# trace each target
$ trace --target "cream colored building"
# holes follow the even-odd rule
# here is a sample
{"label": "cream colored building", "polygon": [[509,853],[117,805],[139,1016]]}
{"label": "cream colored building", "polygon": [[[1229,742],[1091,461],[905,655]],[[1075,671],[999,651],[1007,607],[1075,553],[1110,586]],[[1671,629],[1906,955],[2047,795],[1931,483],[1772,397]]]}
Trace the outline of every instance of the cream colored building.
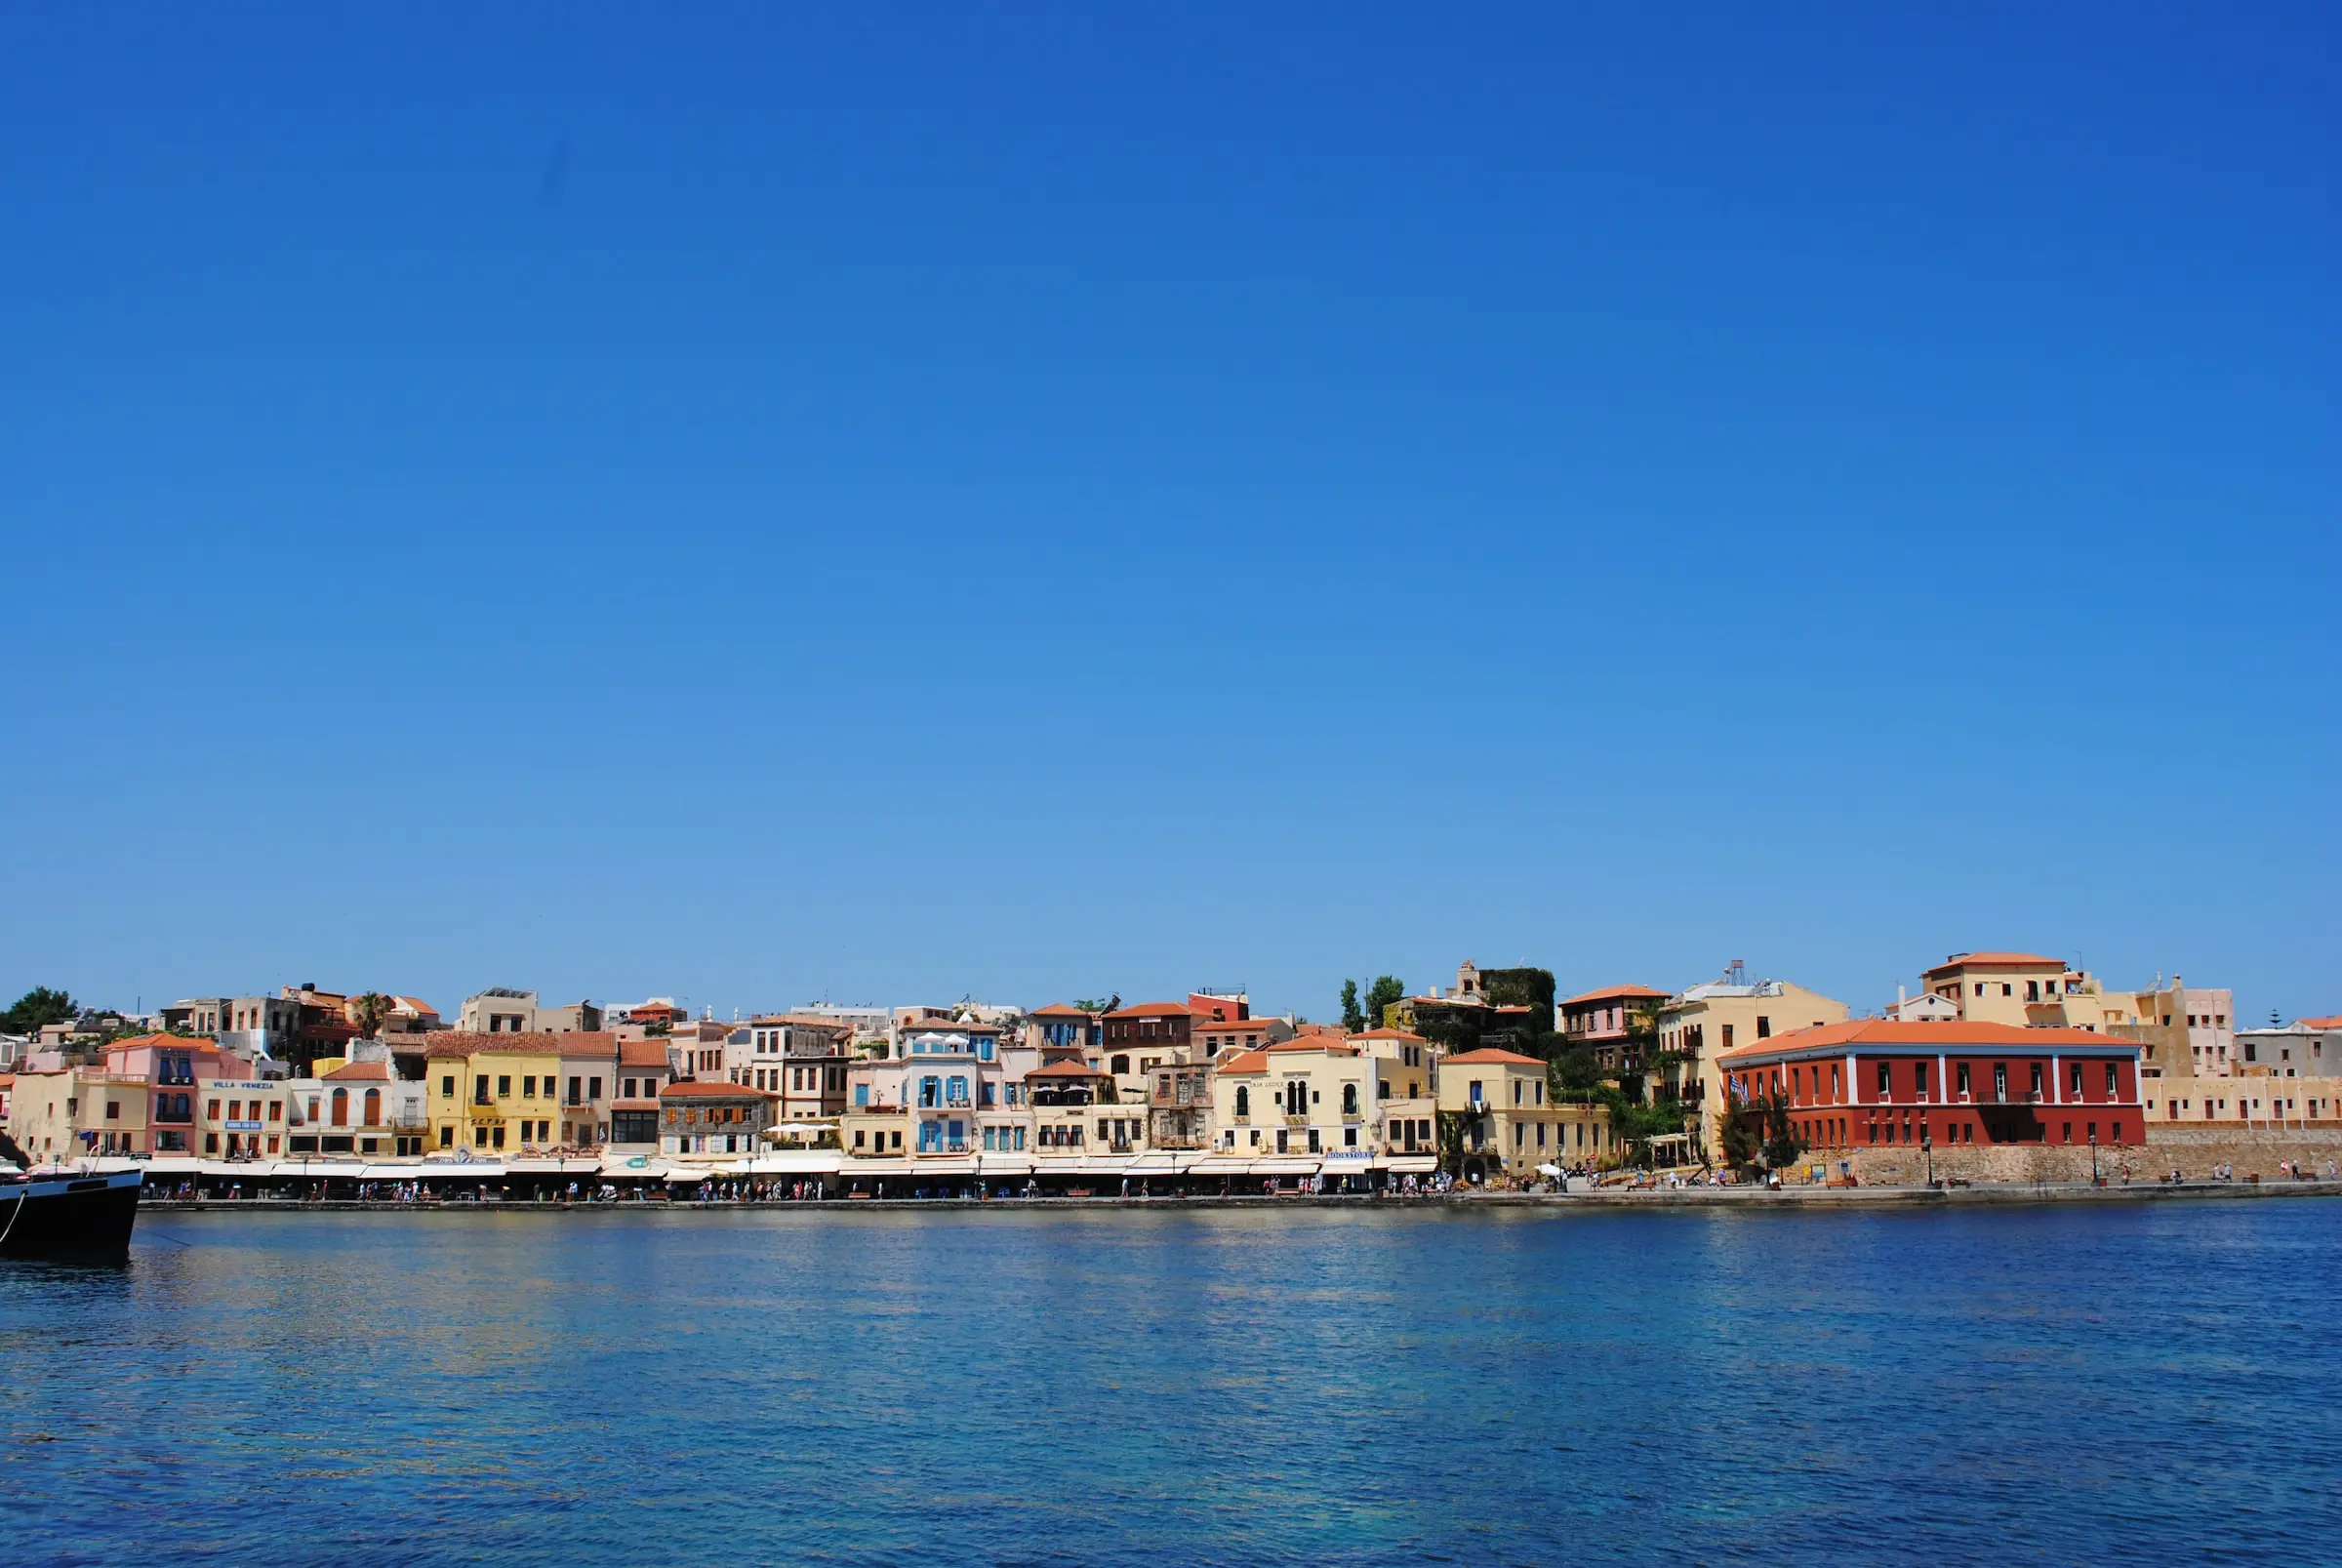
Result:
{"label": "cream colored building", "polygon": [[1402,1072],[1394,1057],[1378,1054],[1334,1034],[1310,1034],[1229,1058],[1218,1065],[1212,1080],[1215,1149],[1223,1153],[1343,1156],[1364,1159],[1386,1143],[1382,1136],[1383,1108],[1399,1098]]}
{"label": "cream colored building", "polygon": [[1535,1180],[1541,1166],[1599,1166],[1616,1157],[1607,1106],[1553,1103],[1548,1096],[1547,1065],[1538,1059],[1503,1050],[1480,1049],[1440,1059],[1436,1102],[1441,1113],[1460,1121],[1460,1169],[1455,1173],[1470,1182]]}
{"label": "cream colored building", "polygon": [[1721,1122],[1729,1104],[1714,1060],[1723,1052],[1804,1027],[1846,1021],[1851,1014],[1846,1004],[1798,985],[1776,980],[1750,981],[1744,965],[1736,960],[1719,980],[1688,988],[1668,1000],[1657,1012],[1661,1051],[1677,1053],[1681,1064],[1674,1069],[1682,1102],[1697,1108],[1706,1150],[1712,1155],[1720,1145]]}

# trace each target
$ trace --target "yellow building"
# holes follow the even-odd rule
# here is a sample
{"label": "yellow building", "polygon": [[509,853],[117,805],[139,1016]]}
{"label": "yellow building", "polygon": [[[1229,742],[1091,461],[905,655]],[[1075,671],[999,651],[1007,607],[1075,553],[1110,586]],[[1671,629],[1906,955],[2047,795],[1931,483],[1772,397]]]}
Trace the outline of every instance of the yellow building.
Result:
{"label": "yellow building", "polygon": [[1553,1103],[1548,1096],[1547,1065],[1538,1059],[1499,1049],[1481,1049],[1442,1058],[1438,1065],[1436,1103],[1443,1118],[1453,1117],[1460,1125],[1459,1176],[1472,1183],[1536,1179],[1540,1166],[1598,1166],[1609,1162],[1616,1152],[1607,1106]]}
{"label": "yellow building", "polygon": [[[1956,1004],[1960,1021],[1994,1023],[2015,1027],[2041,1026],[2049,1022],[2028,1013],[2028,1008],[2057,1007],[2067,987],[2068,965],[2063,959],[2013,951],[1982,951],[1955,953],[1921,975],[1928,991]],[[2065,1026],[2066,1020],[2060,1016],[2053,1026]]]}
{"label": "yellow building", "polygon": [[560,1076],[563,1061],[563,1037],[552,1033],[521,1034],[446,1031],[431,1036],[426,1055],[427,1101],[431,1149],[466,1148],[488,1154],[554,1148],[561,1115]]}
{"label": "yellow building", "polygon": [[[1220,1064],[1212,1078],[1216,1149],[1222,1153],[1369,1157],[1387,1142],[1382,1135],[1383,1107],[1404,1096],[1402,1081],[1408,1071],[1394,1055],[1378,1054],[1334,1034],[1308,1034],[1255,1051],[1241,1052]],[[1419,1067],[1412,1072],[1419,1081],[1426,1073]]]}
{"label": "yellow building", "polygon": [[1720,1146],[1721,1121],[1728,1106],[1721,1076],[1713,1065],[1719,1054],[1800,1028],[1848,1021],[1850,1011],[1846,1004],[1794,984],[1773,980],[1750,981],[1744,965],[1735,960],[1719,980],[1687,988],[1661,1005],[1657,1017],[1660,1050],[1677,1055],[1679,1065],[1673,1069],[1682,1102],[1698,1108],[1706,1150],[1712,1155]]}

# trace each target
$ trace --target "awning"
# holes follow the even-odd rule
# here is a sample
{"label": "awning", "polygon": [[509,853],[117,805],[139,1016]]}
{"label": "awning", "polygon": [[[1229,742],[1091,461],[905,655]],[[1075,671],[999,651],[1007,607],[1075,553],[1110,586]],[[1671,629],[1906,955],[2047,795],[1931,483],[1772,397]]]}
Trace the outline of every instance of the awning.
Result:
{"label": "awning", "polygon": [[1376,1161],[1377,1167],[1397,1174],[1429,1174],[1437,1170],[1437,1158],[1433,1155],[1392,1155]]}
{"label": "awning", "polygon": [[986,1177],[1006,1176],[1029,1176],[1034,1171],[1034,1163],[1030,1153],[993,1154],[980,1156],[980,1173]]}
{"label": "awning", "polygon": [[637,1154],[624,1157],[614,1154],[606,1154],[600,1164],[599,1173],[604,1179],[655,1180],[663,1178],[669,1167],[666,1161],[654,1154]]}
{"label": "awning", "polygon": [[918,1159],[909,1164],[909,1174],[914,1177],[963,1177],[977,1175],[977,1160],[971,1157]]}
{"label": "awning", "polygon": [[867,1157],[842,1161],[838,1173],[841,1179],[850,1181],[865,1178],[890,1178],[903,1176],[909,1172],[910,1164],[907,1159],[896,1157]]}
{"label": "awning", "polygon": [[505,1174],[504,1166],[480,1162],[468,1163],[447,1163],[415,1167],[415,1175],[428,1179],[448,1179],[465,1181],[501,1181]]}
{"label": "awning", "polygon": [[1251,1162],[1248,1158],[1235,1154],[1205,1155],[1187,1168],[1190,1175],[1242,1175],[1249,1171]]}
{"label": "awning", "polygon": [[777,1151],[760,1154],[750,1161],[748,1167],[750,1174],[759,1176],[782,1175],[832,1175],[837,1173],[843,1160],[842,1152],[834,1149],[820,1150]]}
{"label": "awning", "polygon": [[149,1176],[185,1176],[197,1174],[201,1168],[201,1161],[191,1156],[164,1156],[155,1157],[143,1163],[143,1168]]}
{"label": "awning", "polygon": [[1295,1156],[1287,1155],[1254,1159],[1248,1162],[1248,1173],[1257,1176],[1306,1176],[1318,1174],[1321,1163],[1320,1157],[1308,1155]]}

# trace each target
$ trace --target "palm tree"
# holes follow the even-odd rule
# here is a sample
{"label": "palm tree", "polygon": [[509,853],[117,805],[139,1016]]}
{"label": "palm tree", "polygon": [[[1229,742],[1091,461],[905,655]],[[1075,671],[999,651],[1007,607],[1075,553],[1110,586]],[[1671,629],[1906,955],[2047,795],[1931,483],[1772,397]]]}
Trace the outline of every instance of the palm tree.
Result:
{"label": "palm tree", "polygon": [[361,1038],[375,1038],[393,1008],[392,999],[382,993],[369,991],[352,998],[348,1005],[348,1011]]}

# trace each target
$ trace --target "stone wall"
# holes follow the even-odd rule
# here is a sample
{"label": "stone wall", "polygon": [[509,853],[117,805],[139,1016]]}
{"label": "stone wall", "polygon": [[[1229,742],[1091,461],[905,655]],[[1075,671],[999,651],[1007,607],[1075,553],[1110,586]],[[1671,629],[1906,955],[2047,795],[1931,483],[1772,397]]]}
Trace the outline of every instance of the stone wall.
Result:
{"label": "stone wall", "polygon": [[[2324,1176],[2329,1160],[2342,1170],[2342,1127],[2257,1129],[2149,1124],[2147,1145],[2103,1146],[2096,1150],[2097,1172],[2110,1182],[2120,1181],[2126,1168],[2131,1182],[2160,1180],[2176,1167],[2187,1180],[2207,1180],[2225,1163],[2239,1180],[2257,1173],[2264,1181],[2279,1179],[2281,1161],[2295,1161],[2311,1176]],[[2033,1145],[1988,1146],[1964,1145],[1936,1148],[1933,1158],[1934,1177],[1977,1183],[2073,1183],[2089,1181],[2093,1166],[2089,1146]],[[1918,1147],[1892,1146],[1828,1154],[1818,1151],[1799,1161],[1793,1180],[1801,1180],[1814,1165],[1825,1165],[1828,1179],[1837,1180],[1843,1159],[1864,1186],[1918,1185],[1926,1179],[1928,1156]]]}

